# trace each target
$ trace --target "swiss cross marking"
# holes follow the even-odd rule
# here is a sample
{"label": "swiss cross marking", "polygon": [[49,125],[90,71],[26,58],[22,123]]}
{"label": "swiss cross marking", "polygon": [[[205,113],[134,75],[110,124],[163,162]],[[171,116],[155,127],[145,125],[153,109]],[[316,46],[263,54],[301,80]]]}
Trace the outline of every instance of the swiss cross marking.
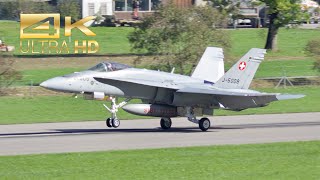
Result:
{"label": "swiss cross marking", "polygon": [[242,61],[243,62],[240,62],[238,67],[240,71],[241,69],[241,71],[244,70],[246,67],[246,62]]}

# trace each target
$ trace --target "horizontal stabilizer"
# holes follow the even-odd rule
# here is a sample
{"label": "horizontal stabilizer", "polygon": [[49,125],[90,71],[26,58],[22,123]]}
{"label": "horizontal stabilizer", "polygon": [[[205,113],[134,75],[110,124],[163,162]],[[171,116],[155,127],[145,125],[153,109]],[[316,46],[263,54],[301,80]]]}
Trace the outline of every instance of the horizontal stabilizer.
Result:
{"label": "horizontal stabilizer", "polygon": [[278,95],[275,97],[279,100],[284,100],[293,99],[297,99],[305,97],[305,95],[301,94],[281,94],[279,95]]}
{"label": "horizontal stabilizer", "polygon": [[206,87],[198,87],[200,88],[187,87],[180,89],[176,92],[181,93],[187,93],[200,94],[217,95],[236,96],[267,96],[265,95],[271,96],[275,96],[279,94],[271,93],[261,93],[256,91],[248,90],[244,91],[229,89],[221,89],[209,87],[208,86]]}
{"label": "horizontal stabilizer", "polygon": [[[197,88],[191,87],[185,87],[177,91],[177,93],[189,94],[206,95],[208,99],[213,97],[222,108],[233,110],[241,110],[249,108],[262,107],[273,101],[283,100],[290,99],[296,99],[304,97],[306,95],[293,95],[289,94],[269,93],[265,93],[251,90],[231,89],[227,89],[215,88],[211,86],[202,86]],[[186,99],[189,96],[185,96]]]}

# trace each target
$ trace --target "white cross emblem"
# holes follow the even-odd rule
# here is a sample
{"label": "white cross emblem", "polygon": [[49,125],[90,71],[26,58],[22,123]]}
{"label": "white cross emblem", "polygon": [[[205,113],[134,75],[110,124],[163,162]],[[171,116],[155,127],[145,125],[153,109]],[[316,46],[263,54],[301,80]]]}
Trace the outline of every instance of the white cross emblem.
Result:
{"label": "white cross emblem", "polygon": [[246,67],[246,62],[243,61],[239,63],[239,70],[241,70],[241,71],[245,69]]}

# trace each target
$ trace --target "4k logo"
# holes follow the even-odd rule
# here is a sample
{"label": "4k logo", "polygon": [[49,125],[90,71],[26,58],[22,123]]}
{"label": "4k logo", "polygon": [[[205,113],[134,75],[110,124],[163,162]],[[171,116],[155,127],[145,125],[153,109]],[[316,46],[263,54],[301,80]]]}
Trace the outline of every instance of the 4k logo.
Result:
{"label": "4k logo", "polygon": [[[71,43],[71,30],[75,28],[79,29],[86,36],[95,36],[97,35],[87,28],[84,24],[96,18],[95,16],[89,16],[82,19],[76,22],[71,23],[71,17],[65,17],[64,32],[64,36],[69,37],[69,42],[60,38],[61,34],[60,23],[60,14],[21,14],[20,17],[21,22],[20,25],[20,49],[21,53],[30,53],[34,54],[38,53],[42,54],[49,53],[59,53],[57,54],[65,53],[69,54],[72,46],[74,49],[73,53],[79,53],[79,49],[83,53],[93,53],[97,52],[99,48],[99,44],[94,40],[87,40],[82,37],[81,40],[77,39]],[[40,39],[38,40],[32,40],[34,39]]]}
{"label": "4k logo", "polygon": [[[32,38],[60,38],[60,15],[58,14],[21,14],[20,21],[21,19],[20,32],[20,37],[21,39]],[[50,31],[50,21],[53,21],[53,28],[52,26],[54,33],[52,34],[43,32],[41,32],[45,30]],[[24,32],[28,30],[28,29],[34,31],[41,31],[39,32]]]}
{"label": "4k logo", "polygon": [[[31,38],[46,38],[44,39],[53,38],[60,38],[60,14],[21,14],[20,38],[22,39]],[[71,29],[75,28],[75,27],[82,31],[82,32],[88,36],[93,36],[97,35],[87,28],[84,24],[85,23],[94,19],[96,18],[93,16],[89,16],[76,22],[72,24],[71,23],[71,17],[65,17],[65,36],[70,36],[71,34]],[[45,30],[50,31],[51,28],[53,28],[53,32],[52,34],[43,32]],[[24,32],[29,29],[30,27],[32,31],[41,31],[39,32]],[[53,27],[50,26],[50,22],[53,22]]]}

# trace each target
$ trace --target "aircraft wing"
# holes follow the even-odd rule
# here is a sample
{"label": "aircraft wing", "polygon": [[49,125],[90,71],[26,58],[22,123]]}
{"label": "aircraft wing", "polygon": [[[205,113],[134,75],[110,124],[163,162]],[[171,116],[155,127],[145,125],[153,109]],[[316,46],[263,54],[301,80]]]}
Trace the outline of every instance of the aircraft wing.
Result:
{"label": "aircraft wing", "polygon": [[171,81],[163,81],[163,82],[148,80],[143,80],[132,78],[122,78],[114,77],[110,78],[104,77],[95,77],[93,78],[99,82],[107,84],[113,84],[119,82],[134,84],[142,85],[146,86],[159,87],[170,89],[175,89],[175,90],[179,89],[178,85]]}
{"label": "aircraft wing", "polygon": [[177,104],[174,100],[173,104],[180,106],[193,105],[199,105],[203,103],[208,100],[211,102],[215,102],[219,103],[222,108],[234,110],[239,110],[256,107],[262,107],[273,101],[289,99],[295,99],[300,98],[305,96],[303,95],[296,95],[273,93],[263,93],[255,91],[250,90],[232,89],[227,89],[215,88],[211,86],[204,85],[191,86],[184,83],[180,84],[175,83],[170,81],[166,81],[162,82],[161,81],[141,80],[133,78],[104,77],[94,77],[94,79],[101,83],[110,84],[126,83],[127,84],[144,86],[159,87],[167,89],[176,90],[175,94],[182,97],[183,101],[178,103]]}
{"label": "aircraft wing", "polygon": [[256,96],[273,95],[278,95],[280,94],[272,93],[274,94],[268,93],[263,93],[251,91],[236,91],[228,89],[224,89],[206,88],[207,87],[198,88],[187,87],[180,89],[176,92],[181,93],[188,93],[201,94],[216,95],[220,95],[237,96]]}
{"label": "aircraft wing", "polygon": [[241,91],[226,89],[218,89],[205,87],[199,88],[186,87],[181,89],[180,89],[176,92],[181,93],[185,93],[204,94],[222,96],[242,96],[246,97],[261,96],[274,96],[279,100],[296,99],[304,97],[306,95],[298,94],[290,94],[270,93],[265,93],[254,91]]}
{"label": "aircraft wing", "polygon": [[176,93],[183,93],[185,98],[189,97],[185,94],[199,95],[197,96],[203,95],[207,95],[207,98],[214,98],[220,105],[222,107],[228,109],[239,110],[256,107],[262,107],[273,101],[291,99],[295,99],[304,97],[306,95],[293,95],[289,94],[271,93],[263,93],[255,91],[241,91],[232,89],[219,89],[207,87],[196,88],[190,87],[186,87],[178,90]]}

